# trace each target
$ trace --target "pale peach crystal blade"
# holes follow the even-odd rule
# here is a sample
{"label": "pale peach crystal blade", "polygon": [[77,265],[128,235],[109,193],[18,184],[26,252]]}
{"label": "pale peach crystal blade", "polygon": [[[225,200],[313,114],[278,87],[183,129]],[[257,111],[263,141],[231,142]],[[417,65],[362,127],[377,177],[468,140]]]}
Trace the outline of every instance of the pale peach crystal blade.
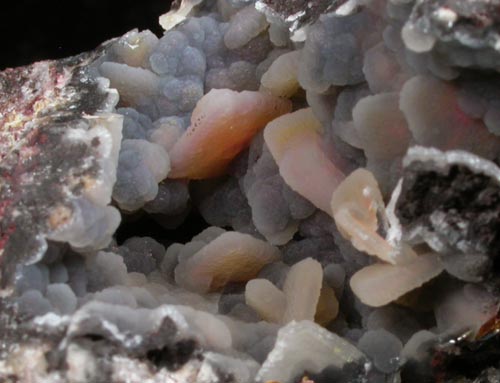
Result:
{"label": "pale peach crystal blade", "polygon": [[280,174],[288,185],[295,191],[307,199],[317,207],[331,215],[330,201],[333,192],[344,178],[344,174],[329,160],[323,149],[321,135],[322,128],[321,124],[314,115],[311,108],[306,108],[280,117],[269,123],[264,132],[264,139],[279,168]]}
{"label": "pale peach crystal blade", "polygon": [[246,304],[254,309],[259,314],[261,318],[269,322],[277,323],[281,323],[286,307],[286,299],[284,293],[280,290],[272,283],[266,279],[253,279],[247,283],[245,291],[245,298]]}
{"label": "pale peach crystal blade", "polygon": [[222,175],[231,161],[245,148],[249,145],[250,141],[257,132],[265,127],[267,123],[291,110],[291,102],[271,95],[260,92],[248,91],[238,92],[227,89],[213,89],[202,97],[195,107],[191,119],[191,125],[174,146],[170,152],[172,168],[168,178],[205,179]]}
{"label": "pale peach crystal blade", "polygon": [[354,293],[361,301],[367,305],[375,307],[383,306],[393,301],[407,293],[421,286],[438,275],[444,270],[438,258],[437,254],[430,253],[416,257],[414,261],[408,264],[402,265],[395,265],[379,263],[367,266],[355,273],[350,280],[350,285]]}
{"label": "pale peach crystal blade", "polygon": [[379,222],[378,217],[385,217],[385,207],[378,184],[372,173],[365,169],[359,168],[349,175],[334,192],[331,201],[331,206],[336,225],[343,236],[351,241],[354,247],[359,250],[378,257],[382,260],[393,264],[404,263],[413,260],[416,255],[407,245],[399,249],[390,244],[387,240],[378,234],[379,226],[386,222]]}
{"label": "pale peach crystal blade", "polygon": [[261,90],[266,91],[276,96],[285,97],[291,97],[299,90],[298,73],[298,68],[300,55],[300,51],[292,51],[279,56],[271,65],[261,78]]}
{"label": "pale peach crystal blade", "polygon": [[319,299],[322,286],[323,272],[322,268],[319,262],[311,258],[308,258],[297,263],[290,268],[283,286],[283,291],[286,297],[287,305],[283,318],[283,323],[287,323],[293,320],[299,321],[302,320],[314,320],[316,309]]}
{"label": "pale peach crystal blade", "polygon": [[203,247],[189,258],[181,258],[175,270],[175,279],[178,284],[190,290],[203,293],[222,289],[228,282],[245,282],[255,278],[264,265],[280,260],[280,254],[277,248],[263,241],[246,234],[235,232],[225,232]]}

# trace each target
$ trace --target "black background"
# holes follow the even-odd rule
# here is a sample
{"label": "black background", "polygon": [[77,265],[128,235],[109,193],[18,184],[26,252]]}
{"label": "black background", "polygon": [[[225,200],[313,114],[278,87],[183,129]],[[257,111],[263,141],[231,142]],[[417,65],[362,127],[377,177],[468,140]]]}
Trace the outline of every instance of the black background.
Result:
{"label": "black background", "polygon": [[39,60],[60,58],[69,56],[93,49],[101,43],[111,38],[119,36],[134,28],[149,29],[159,36],[163,33],[158,23],[158,17],[169,9],[171,0],[60,0],[4,0],[0,16],[0,70],[6,68],[29,64]]}
{"label": "black background", "polygon": [[[158,22],[158,17],[170,9],[170,0],[55,0],[5,0],[0,11],[0,71],[6,68],[27,65],[40,60],[63,58],[91,50],[106,40],[120,36],[136,27],[140,30],[149,29],[159,37],[164,33]],[[116,235],[119,243],[132,236],[150,236],[167,245],[173,241],[185,242],[208,226],[194,210],[182,225],[175,230],[165,230],[150,216],[138,213],[131,216],[124,216]]]}

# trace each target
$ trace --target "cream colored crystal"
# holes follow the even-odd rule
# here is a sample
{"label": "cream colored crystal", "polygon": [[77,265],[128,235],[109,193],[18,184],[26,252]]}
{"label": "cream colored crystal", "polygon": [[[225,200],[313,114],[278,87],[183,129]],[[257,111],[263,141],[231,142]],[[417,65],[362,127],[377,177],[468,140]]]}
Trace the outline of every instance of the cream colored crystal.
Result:
{"label": "cream colored crystal", "polygon": [[112,48],[114,54],[118,57],[121,62],[133,67],[140,67],[144,68],[148,67],[149,57],[151,54],[159,39],[151,31],[147,30],[140,32],[136,29],[127,33],[122,37],[118,41]]}
{"label": "cream colored crystal", "polygon": [[322,210],[331,215],[330,201],[333,192],[344,178],[344,174],[333,164],[327,156],[322,146],[322,125],[314,115],[311,108],[307,108],[278,117],[267,125],[264,131],[264,139],[272,155],[279,167],[280,174],[288,185],[294,190]]}
{"label": "cream colored crystal", "polygon": [[272,283],[265,279],[253,279],[247,283],[245,291],[245,298],[246,304],[254,309],[259,314],[261,318],[269,322],[277,323],[281,323],[286,307],[286,298],[283,292]]}
{"label": "cream colored crystal", "polygon": [[261,90],[267,91],[276,96],[283,97],[291,97],[299,90],[298,73],[298,68],[300,56],[300,51],[292,51],[279,56],[271,65],[261,78]]}
{"label": "cream colored crystal", "polygon": [[178,24],[184,21],[190,13],[194,7],[201,3],[204,0],[182,0],[180,5],[178,9],[172,10],[160,16],[159,23],[166,32]]}
{"label": "cream colored crystal", "polygon": [[378,233],[379,225],[385,225],[384,229],[388,229],[386,222],[379,222],[378,217],[385,218],[385,206],[377,182],[372,173],[363,168],[359,168],[349,175],[334,192],[331,201],[331,207],[336,224],[341,234],[352,242],[353,246],[359,250],[375,256],[386,262],[397,264],[409,262],[417,256],[412,249],[404,245],[399,249],[392,245]]}
{"label": "cream colored crystal", "polygon": [[180,286],[196,292],[207,292],[220,290],[229,282],[245,282],[255,278],[262,267],[269,263],[274,262],[280,259],[280,254],[277,248],[263,241],[246,234],[232,231],[222,234],[188,258],[181,258],[175,270],[175,280]]}
{"label": "cream colored crystal", "polygon": [[150,71],[142,68],[129,66],[125,64],[110,62],[104,62],[99,69],[102,75],[110,80],[111,86],[119,91],[121,105],[126,107],[137,105],[144,101],[145,98],[155,98],[159,90],[160,79],[157,75]]}
{"label": "cream colored crystal", "polygon": [[322,268],[319,262],[311,258],[308,258],[297,263],[291,267],[284,282],[283,291],[286,298],[287,306],[283,318],[283,323],[287,323],[293,320],[314,320],[316,309],[319,299],[322,286],[323,272]]}
{"label": "cream colored crystal", "polygon": [[412,263],[401,265],[395,265],[379,263],[370,265],[363,268],[354,274],[350,281],[350,285],[355,295],[364,303],[370,306],[377,307],[383,306],[395,300],[405,294],[421,286],[438,275],[443,271],[443,267],[438,258],[437,254],[429,253],[416,257]]}

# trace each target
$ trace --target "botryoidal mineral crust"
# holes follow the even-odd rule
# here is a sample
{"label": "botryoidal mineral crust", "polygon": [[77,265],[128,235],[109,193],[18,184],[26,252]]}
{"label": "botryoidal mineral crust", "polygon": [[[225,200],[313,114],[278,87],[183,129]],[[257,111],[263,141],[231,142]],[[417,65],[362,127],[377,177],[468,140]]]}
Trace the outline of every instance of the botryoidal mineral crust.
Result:
{"label": "botryoidal mineral crust", "polygon": [[499,377],[500,289],[498,248],[500,244],[500,87],[499,0],[256,0],[181,0],[159,20],[166,32],[160,38],[149,31],[133,30],[85,54],[59,61],[45,61],[0,73],[0,383],[386,383],[494,382]]}

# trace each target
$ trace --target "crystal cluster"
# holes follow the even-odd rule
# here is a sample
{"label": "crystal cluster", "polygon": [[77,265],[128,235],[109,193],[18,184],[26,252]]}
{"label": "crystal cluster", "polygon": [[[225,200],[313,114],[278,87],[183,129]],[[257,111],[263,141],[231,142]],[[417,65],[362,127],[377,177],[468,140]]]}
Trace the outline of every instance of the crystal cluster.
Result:
{"label": "crystal cluster", "polygon": [[59,61],[41,63],[0,72],[0,382],[121,382],[274,383],[491,382],[499,379],[500,295],[498,251],[500,244],[500,83],[499,2],[495,0],[346,0],[342,1],[220,0],[184,0],[159,20],[166,32],[160,38],[149,31],[134,30],[99,47],[94,52]]}

